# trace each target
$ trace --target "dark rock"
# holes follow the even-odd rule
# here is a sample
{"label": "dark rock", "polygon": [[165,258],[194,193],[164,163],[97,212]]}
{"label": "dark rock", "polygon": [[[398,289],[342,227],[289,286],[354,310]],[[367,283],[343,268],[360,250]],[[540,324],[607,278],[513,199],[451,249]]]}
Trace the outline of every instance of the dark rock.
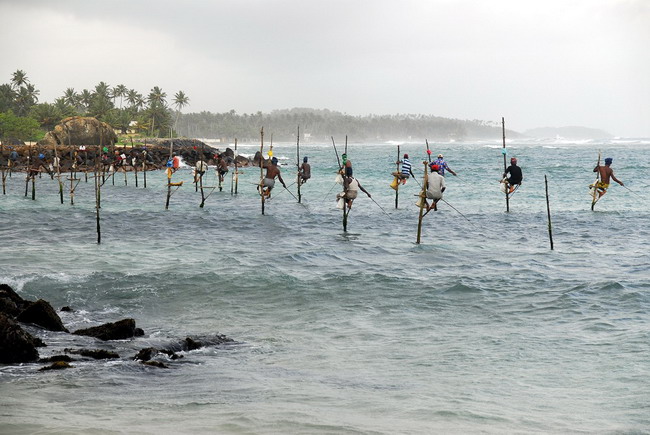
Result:
{"label": "dark rock", "polygon": [[231,148],[227,147],[225,151],[222,155],[222,157],[225,157],[234,158],[234,152]]}
{"label": "dark rock", "polygon": [[184,357],[177,354],[173,351],[166,349],[158,349],[151,347],[142,349],[137,353],[133,359],[135,360],[148,361],[152,359],[156,354],[161,353],[167,355],[170,359],[174,360],[179,359]]}
{"label": "dark rock", "polygon": [[135,328],[134,332],[134,336],[138,337],[140,336],[144,336],[144,330],[140,328]]}
{"label": "dark rock", "polygon": [[115,352],[105,350],[101,349],[71,349],[67,348],[64,350],[66,353],[77,354],[86,357],[97,359],[115,359],[119,358],[119,354]]}
{"label": "dark rock", "polygon": [[30,302],[25,300],[16,293],[9,285],[5,284],[0,284],[0,312],[5,313],[12,317],[16,317]]}
{"label": "dark rock", "polygon": [[46,345],[39,337],[36,337],[32,336],[32,341],[34,346],[37,347],[47,347],[47,343]]}
{"label": "dark rock", "polygon": [[4,313],[12,317],[16,317],[22,310],[17,306],[15,302],[9,298],[4,297],[0,297],[0,313]]}
{"label": "dark rock", "polygon": [[134,337],[136,328],[134,319],[124,319],[117,322],[104,324],[99,326],[74,331],[73,334],[95,337],[103,341],[125,339]]}
{"label": "dark rock", "polygon": [[141,349],[138,353],[137,353],[133,359],[136,360],[147,361],[151,359],[154,354],[159,352],[154,348],[152,347],[148,348]]}
{"label": "dark rock", "polygon": [[61,308],[60,311],[65,312],[72,312],[74,311],[71,307],[67,306],[65,306]]}
{"label": "dark rock", "polygon": [[205,346],[201,343],[196,341],[189,337],[187,337],[184,342],[183,349],[189,351],[198,349]]}
{"label": "dark rock", "polygon": [[169,367],[165,364],[161,362],[157,361],[143,361],[142,364],[149,366],[157,367],[162,368],[167,368]]}
{"label": "dark rock", "polygon": [[0,313],[0,363],[15,363],[30,362],[38,360],[39,355],[34,345],[34,337],[22,329],[19,324],[5,314]]}
{"label": "dark rock", "polygon": [[51,331],[58,331],[69,332],[64,326],[60,318],[56,313],[50,304],[46,301],[40,299],[37,301],[32,303],[25,309],[21,312],[17,318],[18,321],[22,322],[35,324]]}
{"label": "dark rock", "polygon": [[74,361],[70,356],[66,355],[54,355],[54,356],[47,358],[42,358],[38,361],[41,363],[48,362],[60,362],[58,361],[66,362],[70,362]]}
{"label": "dark rock", "polygon": [[60,370],[75,367],[64,361],[58,361],[56,362],[55,362],[49,366],[42,367],[39,371],[58,370]]}

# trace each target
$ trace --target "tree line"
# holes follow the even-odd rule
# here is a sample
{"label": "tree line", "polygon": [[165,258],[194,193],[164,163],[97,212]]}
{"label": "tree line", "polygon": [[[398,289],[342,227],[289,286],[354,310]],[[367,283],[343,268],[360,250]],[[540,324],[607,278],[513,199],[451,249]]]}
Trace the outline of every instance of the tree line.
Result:
{"label": "tree line", "polygon": [[263,126],[268,135],[273,134],[273,139],[279,141],[296,141],[297,126],[300,126],[301,140],[328,141],[331,135],[340,137],[346,135],[354,141],[422,140],[426,138],[434,140],[461,140],[483,138],[499,138],[501,134],[500,123],[477,120],[467,120],[451,119],[437,116],[417,114],[376,115],[356,116],[325,109],[293,108],[264,113],[238,114],[233,110],[221,113],[206,112],[181,114],[177,126],[177,131],[183,135],[190,137],[219,139],[231,142],[235,137],[242,141],[254,141],[259,139],[260,126]]}
{"label": "tree line", "polygon": [[84,89],[78,93],[74,88],[68,88],[52,103],[40,103],[38,98],[40,91],[32,84],[24,71],[18,70],[12,74],[11,81],[0,85],[0,139],[15,139],[25,141],[35,141],[41,139],[46,132],[53,129],[62,119],[72,116],[90,116],[107,123],[122,133],[135,129],[140,134],[152,137],[169,137],[181,109],[189,105],[189,97],[182,91],[178,91],[169,103],[167,99],[167,93],[155,85],[146,96],[122,84],[112,87],[103,81],[97,84],[92,90]]}
{"label": "tree line", "polygon": [[[356,141],[421,140],[425,138],[436,140],[459,140],[500,137],[500,125],[496,122],[453,119],[430,115],[410,114],[355,116],[325,109],[298,108],[278,110],[267,113],[238,114],[233,110],[221,113],[203,112],[182,114],[181,110],[189,105],[190,98],[182,91],[178,91],[169,102],[166,92],[156,85],[145,95],[120,83],[113,87],[102,81],[91,90],[87,89],[78,92],[73,88],[68,88],[53,103],[39,102],[40,91],[29,80],[24,71],[18,70],[12,74],[10,82],[0,85],[0,140],[15,139],[25,141],[37,141],[63,119],[72,116],[91,116],[107,123],[123,134],[134,130],[142,136],[155,137],[183,136],[193,138],[250,141],[258,141],[260,126],[278,141],[294,141],[298,125],[301,129],[303,140],[325,141],[332,136],[347,136]],[[509,136],[517,136],[516,132],[509,132]]]}

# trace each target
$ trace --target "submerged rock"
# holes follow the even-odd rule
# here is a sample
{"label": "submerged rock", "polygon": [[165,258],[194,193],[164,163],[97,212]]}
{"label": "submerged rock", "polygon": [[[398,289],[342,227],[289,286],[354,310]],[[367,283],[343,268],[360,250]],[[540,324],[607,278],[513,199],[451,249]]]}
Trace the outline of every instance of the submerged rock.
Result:
{"label": "submerged rock", "polygon": [[42,358],[38,361],[41,363],[48,362],[70,362],[74,361],[70,356],[66,355],[56,355],[46,358]]}
{"label": "submerged rock", "polygon": [[159,361],[143,361],[142,364],[144,365],[162,368],[167,368],[169,367],[165,364]]}
{"label": "submerged rock", "polygon": [[57,361],[55,362],[49,366],[42,367],[39,371],[60,370],[75,367],[64,361]]}
{"label": "submerged rock", "polygon": [[97,359],[115,359],[119,358],[119,354],[115,352],[101,349],[71,349],[67,348],[64,350],[66,353],[77,354],[86,357]]}
{"label": "submerged rock", "polygon": [[0,363],[19,363],[36,361],[39,357],[35,344],[35,338],[30,334],[22,329],[20,325],[3,313],[0,313]]}
{"label": "submerged rock", "polygon": [[35,302],[31,303],[18,315],[17,320],[21,322],[35,324],[51,331],[56,331],[69,332],[64,326],[59,316],[47,301],[40,299]]}
{"label": "submerged rock", "polygon": [[142,330],[135,327],[135,319],[124,319],[117,322],[109,323],[94,327],[82,329],[72,332],[76,335],[81,335],[94,337],[104,341],[111,340],[117,340],[130,338],[141,335]]}

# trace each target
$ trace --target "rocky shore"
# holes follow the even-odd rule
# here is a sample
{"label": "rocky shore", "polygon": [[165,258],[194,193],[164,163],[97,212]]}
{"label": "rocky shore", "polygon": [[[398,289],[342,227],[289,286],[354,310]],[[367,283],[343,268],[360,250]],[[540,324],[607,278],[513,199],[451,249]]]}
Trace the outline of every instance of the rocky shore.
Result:
{"label": "rocky shore", "polygon": [[[80,358],[85,361],[109,359],[124,359],[159,368],[169,368],[172,362],[184,357],[184,352],[195,350],[207,346],[216,346],[235,343],[232,339],[220,334],[215,334],[197,338],[186,337],[159,348],[148,346],[142,348],[133,355],[124,356],[116,352],[118,346],[112,347],[110,343],[119,340],[145,341],[146,336],[145,331],[137,327],[134,319],[128,318],[70,332],[50,303],[44,300],[30,301],[24,299],[6,284],[0,284],[0,364],[18,364],[33,363],[39,371],[58,370],[74,367],[74,362]],[[58,332],[69,335],[76,347],[66,347],[62,352],[40,359],[39,350],[49,346],[41,337],[47,336],[46,331]],[[92,337],[97,348],[83,347],[88,344],[88,340],[80,340],[76,343],[72,336]],[[74,311],[68,307],[63,307],[61,311]],[[27,328],[31,329],[34,333],[27,332]]]}
{"label": "rocky shore", "polygon": [[117,137],[110,126],[94,118],[82,117],[71,117],[65,119],[36,144],[30,145],[15,141],[5,141],[0,148],[0,167],[18,171],[35,170],[50,172],[55,170],[58,164],[61,172],[93,170],[96,165],[105,166],[114,165],[125,171],[140,170],[155,170],[164,168],[170,157],[170,152],[181,157],[186,164],[193,166],[201,160],[212,166],[216,166],[218,158],[223,158],[229,166],[245,167],[259,163],[259,151],[253,160],[240,156],[235,156],[233,149],[220,150],[195,139],[178,138],[172,139],[147,138],[138,143],[123,145],[117,144]]}

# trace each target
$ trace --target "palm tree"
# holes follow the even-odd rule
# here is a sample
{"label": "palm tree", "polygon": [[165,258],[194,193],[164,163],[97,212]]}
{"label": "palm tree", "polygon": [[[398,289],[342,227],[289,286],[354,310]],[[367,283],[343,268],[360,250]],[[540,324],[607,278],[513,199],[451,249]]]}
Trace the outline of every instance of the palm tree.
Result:
{"label": "palm tree", "polygon": [[12,74],[12,84],[15,90],[16,89],[17,89],[24,85],[26,85],[29,81],[27,77],[25,72],[21,70],[18,70]]}
{"label": "palm tree", "polygon": [[120,110],[122,107],[123,97],[127,95],[128,91],[127,87],[125,85],[121,84],[113,88],[112,93],[113,98],[115,101],[115,98],[119,97],[120,99]]}
{"label": "palm tree", "polygon": [[12,108],[16,95],[16,93],[10,84],[2,84],[0,87],[0,113],[5,112]]}
{"label": "palm tree", "polygon": [[63,98],[66,103],[73,107],[77,105],[78,96],[74,89],[72,88],[67,88],[64,93]]}
{"label": "palm tree", "polygon": [[[153,136],[156,123],[156,118],[163,118],[167,114],[166,105],[166,98],[167,94],[163,90],[157,86],[152,88],[147,98],[149,105],[149,109],[150,115],[152,119],[151,128],[151,135]],[[162,127],[162,126],[159,121],[159,126]]]}
{"label": "palm tree", "polygon": [[151,90],[147,100],[151,106],[155,105],[159,105],[165,107],[166,105],[166,99],[167,95],[162,89],[157,86],[151,89]]}
{"label": "palm tree", "polygon": [[54,105],[47,103],[41,103],[33,106],[29,113],[31,118],[36,119],[42,127],[48,130],[52,130],[56,124],[60,122],[63,116],[60,110]]}
{"label": "palm tree", "polygon": [[84,89],[79,96],[79,101],[82,107],[84,114],[88,112],[89,109],[93,99],[93,94],[89,91],[86,89]]}
{"label": "palm tree", "polygon": [[15,111],[18,116],[25,116],[29,113],[30,108],[36,104],[38,100],[37,96],[39,92],[30,83],[26,86],[22,86],[16,94],[14,102],[15,107]]}
{"label": "palm tree", "polygon": [[174,130],[178,129],[177,128],[177,125],[180,114],[180,110],[184,107],[188,105],[190,100],[189,97],[186,96],[183,91],[179,91],[175,94],[174,98],[173,103],[176,108],[177,112],[176,121],[175,119],[174,126]]}

